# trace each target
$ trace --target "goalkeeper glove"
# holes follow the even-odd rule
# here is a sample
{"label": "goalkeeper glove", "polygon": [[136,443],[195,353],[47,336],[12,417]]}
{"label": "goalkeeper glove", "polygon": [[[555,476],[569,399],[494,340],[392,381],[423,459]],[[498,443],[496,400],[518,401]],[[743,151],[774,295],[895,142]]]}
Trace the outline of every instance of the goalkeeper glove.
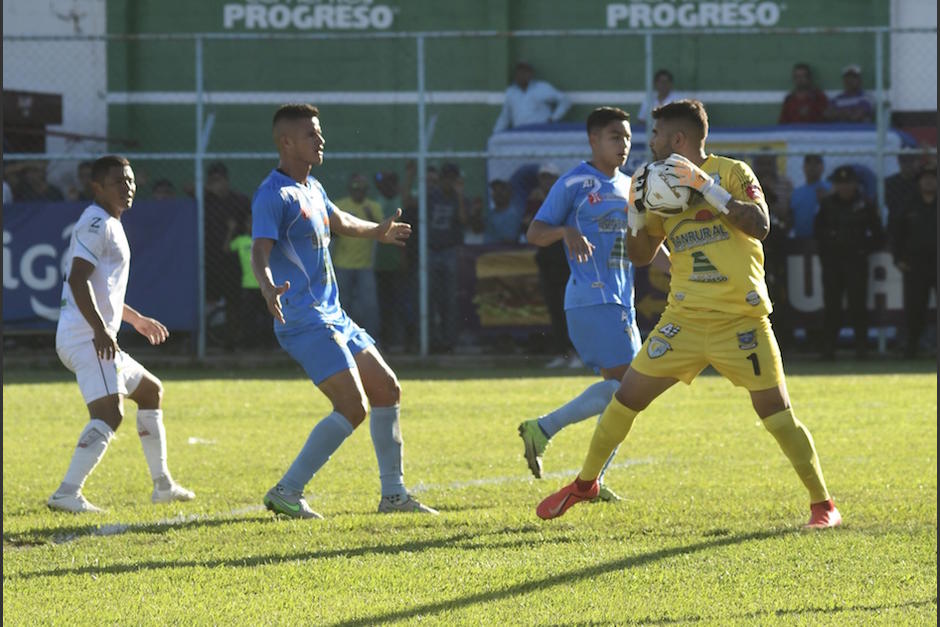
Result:
{"label": "goalkeeper glove", "polygon": [[643,199],[644,190],[647,176],[647,164],[644,163],[636,169],[632,176],[632,183],[629,194],[628,201],[628,226],[633,236],[636,236],[640,230],[644,228],[646,224],[647,214]]}
{"label": "goalkeeper glove", "polygon": [[726,206],[732,197],[730,193],[713,180],[707,173],[684,156],[674,153],[665,160],[665,174],[674,177],[677,185],[688,187],[702,194],[706,201],[719,211],[726,214],[729,212]]}

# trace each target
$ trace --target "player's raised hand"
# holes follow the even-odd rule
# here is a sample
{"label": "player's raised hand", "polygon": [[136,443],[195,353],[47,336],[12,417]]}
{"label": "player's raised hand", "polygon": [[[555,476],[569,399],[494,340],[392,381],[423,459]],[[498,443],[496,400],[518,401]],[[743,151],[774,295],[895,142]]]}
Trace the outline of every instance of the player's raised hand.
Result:
{"label": "player's raised hand", "polygon": [[110,335],[104,327],[94,332],[93,343],[97,354],[100,359],[107,360],[112,360],[120,349],[115,338]]}
{"label": "player's raised hand", "polygon": [[412,232],[412,228],[409,224],[395,221],[402,215],[402,210],[398,208],[395,214],[387,218],[377,226],[377,241],[383,243],[404,246],[406,241],[410,236]]}
{"label": "player's raised hand", "polygon": [[290,287],[290,282],[286,281],[281,285],[261,285],[262,296],[264,297],[269,313],[277,320],[281,323],[285,323],[280,298]]}
{"label": "player's raised hand", "polygon": [[633,236],[636,236],[640,230],[646,226],[647,211],[643,200],[646,181],[648,175],[647,170],[648,163],[644,163],[635,170],[632,176],[632,181],[628,199],[627,213],[628,215],[628,226]]}
{"label": "player's raised hand", "polygon": [[166,327],[156,319],[142,316],[134,320],[133,325],[136,331],[148,339],[151,345],[157,345],[163,343],[169,337],[169,333]]}
{"label": "player's raised hand", "polygon": [[593,254],[594,246],[582,233],[573,227],[565,227],[563,240],[568,249],[570,258],[574,259],[579,263],[584,263],[588,261]]}

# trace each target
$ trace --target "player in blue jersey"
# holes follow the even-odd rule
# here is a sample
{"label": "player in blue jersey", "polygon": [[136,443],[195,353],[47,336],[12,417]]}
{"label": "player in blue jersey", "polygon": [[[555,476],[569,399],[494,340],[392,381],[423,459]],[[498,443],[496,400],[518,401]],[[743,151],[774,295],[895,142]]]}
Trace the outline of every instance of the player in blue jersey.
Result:
{"label": "player in blue jersey", "polygon": [[332,231],[346,237],[372,238],[382,243],[402,246],[411,233],[410,225],[396,221],[402,210],[378,223],[360,219],[338,209],[329,199],[322,185],[309,174],[312,166],[322,164],[324,141],[317,108],[307,104],[289,104],[279,107],[273,118],[273,137],[279,153],[280,163],[259,186],[252,203],[252,267],[274,322],[275,335],[283,348],[297,361],[334,406],[332,412],[316,424],[293,464],[262,500],[269,511],[295,518],[323,518],[311,509],[302,494],[307,483],[370,412],[370,430],[378,462],[382,495],[377,511],[438,513],[408,494],[403,481],[402,442],[399,420],[401,390],[396,376],[375,347],[374,339],[346,315],[341,307],[328,245]]}
{"label": "player in blue jersey", "polygon": [[[566,288],[565,307],[570,339],[583,361],[603,377],[570,402],[547,414],[519,425],[519,433],[523,440],[528,466],[537,479],[542,475],[542,457],[550,439],[564,427],[600,414],[607,405],[641,344],[634,308],[633,268],[626,253],[627,215],[625,211],[631,180],[618,169],[626,162],[631,146],[630,115],[618,108],[600,106],[589,115],[586,126],[593,157],[565,173],[556,181],[528,229],[527,241],[543,247],[562,239],[567,251],[571,274]],[[619,500],[616,494],[602,483],[598,498],[607,501]]]}

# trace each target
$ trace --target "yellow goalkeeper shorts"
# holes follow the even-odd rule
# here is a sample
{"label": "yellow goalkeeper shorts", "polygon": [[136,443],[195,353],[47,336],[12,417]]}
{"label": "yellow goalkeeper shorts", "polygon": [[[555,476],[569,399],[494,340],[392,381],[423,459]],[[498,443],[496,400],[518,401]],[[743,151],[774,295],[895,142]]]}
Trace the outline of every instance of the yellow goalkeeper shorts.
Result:
{"label": "yellow goalkeeper shorts", "polygon": [[767,316],[758,318],[739,316],[711,311],[703,311],[668,307],[649,335],[630,366],[638,372],[647,376],[675,378],[689,384],[709,364],[734,384],[750,391],[758,391],[775,387],[784,381],[783,365],[780,351]]}

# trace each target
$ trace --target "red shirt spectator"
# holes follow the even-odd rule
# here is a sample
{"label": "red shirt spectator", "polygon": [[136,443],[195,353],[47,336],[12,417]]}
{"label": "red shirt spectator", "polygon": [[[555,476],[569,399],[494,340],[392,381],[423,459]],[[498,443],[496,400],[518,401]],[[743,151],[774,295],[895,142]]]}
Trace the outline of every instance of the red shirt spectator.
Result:
{"label": "red shirt spectator", "polygon": [[792,69],[792,80],[795,88],[785,97],[778,124],[817,123],[825,121],[823,115],[829,103],[827,97],[824,92],[814,85],[810,67],[804,63],[797,63]]}

